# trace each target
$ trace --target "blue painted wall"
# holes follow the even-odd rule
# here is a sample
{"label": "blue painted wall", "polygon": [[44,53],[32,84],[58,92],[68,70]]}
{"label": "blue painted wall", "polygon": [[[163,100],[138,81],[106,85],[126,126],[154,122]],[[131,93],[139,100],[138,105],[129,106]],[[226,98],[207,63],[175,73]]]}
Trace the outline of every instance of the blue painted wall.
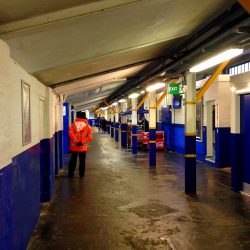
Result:
{"label": "blue painted wall", "polygon": [[40,142],[40,200],[42,203],[51,200],[51,199],[53,195],[55,176],[54,161],[55,161],[54,156],[53,142],[53,138],[49,139],[45,139]]}
{"label": "blue painted wall", "polygon": [[0,229],[0,249],[12,250],[13,249],[23,250],[27,248],[29,241],[39,218],[41,203],[51,199],[53,194],[55,176],[54,169],[54,157],[53,138],[49,139],[45,139],[23,152],[13,158],[11,164],[0,170],[0,220],[1,224]]}
{"label": "blue painted wall", "polygon": [[40,143],[36,145],[16,156],[12,160],[12,195],[13,217],[13,245],[14,249],[26,249],[39,217],[40,213],[40,163]]}
{"label": "blue painted wall", "polygon": [[204,163],[205,162],[205,158],[207,150],[206,133],[206,126],[203,126],[203,140],[201,141],[196,141],[196,158],[199,162],[200,161]]}
{"label": "blue painted wall", "polygon": [[0,170],[0,249],[13,249],[13,214],[12,193],[12,166],[11,164],[7,166]]}
{"label": "blue painted wall", "polygon": [[96,119],[88,119],[88,122],[90,126],[93,126],[93,124],[96,124]]}
{"label": "blue painted wall", "polygon": [[185,125],[183,124],[172,124],[172,131],[173,135],[172,138],[172,144],[174,147],[174,151],[180,154],[184,155],[185,153]]}
{"label": "blue painted wall", "polygon": [[156,131],[163,131],[162,128],[162,123],[161,122],[157,122],[156,125]]}
{"label": "blue painted wall", "polygon": [[240,114],[240,127],[241,131],[242,147],[242,175],[243,173],[242,181],[248,184],[250,184],[250,165],[249,161],[250,147],[250,116],[249,112],[250,108],[250,94],[246,94],[248,95],[241,95],[240,100],[240,105],[241,109]]}
{"label": "blue painted wall", "polygon": [[[204,125],[203,130],[203,141],[196,141],[196,159],[211,166],[219,168],[230,167],[231,165],[231,145],[230,128],[216,128],[215,132],[216,148],[216,161],[215,163],[208,161],[206,161],[205,157],[207,153],[206,128]],[[176,152],[183,155],[185,154],[185,124],[172,124],[171,115],[171,105],[166,107],[162,107],[162,115],[161,130],[165,132],[166,144],[166,149]],[[161,128],[160,127],[157,123],[157,128]]]}
{"label": "blue painted wall", "polygon": [[66,115],[63,116],[63,154],[68,154],[69,152],[69,138],[68,134],[69,124],[68,113],[69,105],[66,103],[64,103],[63,106],[65,107],[66,111]]}
{"label": "blue painted wall", "polygon": [[162,119],[161,124],[162,122],[161,130],[165,132],[166,143],[166,147],[168,150],[172,150],[171,139],[171,126],[172,122],[171,115],[171,105],[170,105],[166,107],[162,107],[161,112],[162,110]]}

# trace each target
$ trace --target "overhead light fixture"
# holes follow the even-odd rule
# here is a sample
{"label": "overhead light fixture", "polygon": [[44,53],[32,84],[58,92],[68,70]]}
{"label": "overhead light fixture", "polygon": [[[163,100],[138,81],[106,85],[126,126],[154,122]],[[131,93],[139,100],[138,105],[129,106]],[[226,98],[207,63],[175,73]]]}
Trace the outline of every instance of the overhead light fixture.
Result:
{"label": "overhead light fixture", "polygon": [[111,105],[117,105],[119,103],[115,102]]}
{"label": "overhead light fixture", "polygon": [[165,86],[165,83],[157,83],[155,84],[150,86],[146,89],[148,92],[156,90],[161,88]]}
{"label": "overhead light fixture", "polygon": [[235,93],[238,94],[249,93],[250,92],[250,88],[245,88],[247,89],[236,90]]}
{"label": "overhead light fixture", "polygon": [[243,49],[230,49],[210,59],[195,66],[190,69],[190,72],[199,72],[216,65],[230,59],[239,55],[243,53]]}
{"label": "overhead light fixture", "polygon": [[108,109],[108,107],[103,107],[100,109],[104,110]]}
{"label": "overhead light fixture", "polygon": [[129,98],[134,98],[139,96],[139,94],[138,93],[134,93],[130,95],[129,94]]}
{"label": "overhead light fixture", "polygon": [[235,92],[235,87],[233,85],[231,88],[232,93],[234,90]]}
{"label": "overhead light fixture", "polygon": [[144,89],[142,92],[141,90],[141,94],[145,93]]}
{"label": "overhead light fixture", "polygon": [[127,101],[124,99],[122,99],[117,102],[121,103]]}

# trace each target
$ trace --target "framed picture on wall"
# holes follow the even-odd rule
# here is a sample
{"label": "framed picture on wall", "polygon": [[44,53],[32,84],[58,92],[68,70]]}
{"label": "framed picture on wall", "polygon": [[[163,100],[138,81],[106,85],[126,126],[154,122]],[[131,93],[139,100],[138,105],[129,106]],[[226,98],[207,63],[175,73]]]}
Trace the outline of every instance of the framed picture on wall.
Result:
{"label": "framed picture on wall", "polygon": [[22,88],[22,132],[23,146],[27,145],[27,144],[31,143],[31,124],[30,105],[30,85],[24,81],[23,80],[21,84]]}

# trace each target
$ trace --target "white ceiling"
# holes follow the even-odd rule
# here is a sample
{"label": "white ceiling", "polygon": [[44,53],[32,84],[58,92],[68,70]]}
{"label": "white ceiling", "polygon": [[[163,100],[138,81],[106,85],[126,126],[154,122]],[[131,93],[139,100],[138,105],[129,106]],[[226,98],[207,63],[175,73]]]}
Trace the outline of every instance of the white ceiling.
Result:
{"label": "white ceiling", "polygon": [[[78,107],[92,103],[90,106],[111,94],[126,82],[124,78],[135,75],[144,68],[147,64],[108,74],[83,80],[74,80],[87,76],[123,66],[157,57],[169,52],[178,46],[185,40],[185,36],[195,31],[202,23],[207,22],[235,1],[231,0],[123,0],[89,0],[85,1],[77,0],[66,1],[56,0],[14,0],[0,2],[0,38],[6,41],[11,49],[11,57],[15,60],[28,72],[33,75],[47,86],[73,80],[70,84],[55,88],[56,93],[63,93],[68,95],[67,101]],[[101,91],[92,95],[87,95],[86,92],[102,87]],[[108,90],[103,86],[110,86]]]}

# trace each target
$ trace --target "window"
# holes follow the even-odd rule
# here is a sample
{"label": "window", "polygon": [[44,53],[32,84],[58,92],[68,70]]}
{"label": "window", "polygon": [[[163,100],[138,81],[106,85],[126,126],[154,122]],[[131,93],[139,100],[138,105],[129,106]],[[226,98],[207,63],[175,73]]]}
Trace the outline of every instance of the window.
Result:
{"label": "window", "polygon": [[242,63],[244,64],[237,65],[233,67],[229,68],[229,74],[231,75],[235,75],[243,73],[250,71],[250,62],[246,62],[248,63]]}

